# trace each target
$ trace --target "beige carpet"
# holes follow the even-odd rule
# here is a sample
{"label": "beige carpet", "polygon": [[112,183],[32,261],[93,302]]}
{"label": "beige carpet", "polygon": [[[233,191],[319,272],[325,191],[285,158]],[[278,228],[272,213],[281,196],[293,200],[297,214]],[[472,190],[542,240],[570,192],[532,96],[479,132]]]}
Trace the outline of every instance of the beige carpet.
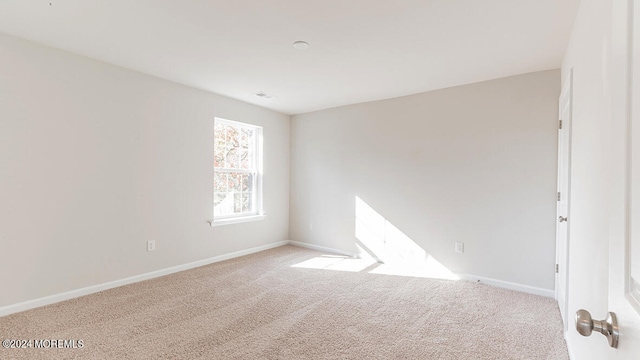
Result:
{"label": "beige carpet", "polygon": [[83,340],[83,347],[78,349],[0,349],[0,359],[568,359],[556,302],[551,299],[464,281],[451,281],[399,276],[371,274],[369,270],[351,272],[291,267],[323,254],[291,246],[279,248],[167,276],[0,318],[0,339],[39,339]]}

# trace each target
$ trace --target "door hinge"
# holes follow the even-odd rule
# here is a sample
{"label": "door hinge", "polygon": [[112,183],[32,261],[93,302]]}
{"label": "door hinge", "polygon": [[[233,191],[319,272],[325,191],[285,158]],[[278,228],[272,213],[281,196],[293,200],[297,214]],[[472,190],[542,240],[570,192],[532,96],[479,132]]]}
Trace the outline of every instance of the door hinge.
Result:
{"label": "door hinge", "polygon": [[561,194],[559,191],[557,194],[557,201],[561,201]]}
{"label": "door hinge", "polygon": [[559,266],[557,263],[555,266],[555,272],[558,273],[559,273]]}
{"label": "door hinge", "polygon": [[562,129],[562,120],[559,120],[559,129]]}

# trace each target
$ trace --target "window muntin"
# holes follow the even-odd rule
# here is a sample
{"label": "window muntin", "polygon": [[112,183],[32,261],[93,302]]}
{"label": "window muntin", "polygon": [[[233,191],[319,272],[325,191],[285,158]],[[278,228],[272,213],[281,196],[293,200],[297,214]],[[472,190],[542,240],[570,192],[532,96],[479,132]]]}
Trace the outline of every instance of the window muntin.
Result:
{"label": "window muntin", "polygon": [[261,202],[262,197],[261,190],[261,145],[262,127],[218,118],[214,119],[214,221],[219,220],[260,215],[262,211]]}

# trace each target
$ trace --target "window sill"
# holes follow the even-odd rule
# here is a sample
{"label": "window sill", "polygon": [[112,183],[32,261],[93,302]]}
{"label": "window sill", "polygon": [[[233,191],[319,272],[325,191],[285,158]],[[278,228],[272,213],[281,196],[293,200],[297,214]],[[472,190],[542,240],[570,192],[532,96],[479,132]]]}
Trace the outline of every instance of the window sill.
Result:
{"label": "window sill", "polygon": [[251,216],[247,216],[230,218],[216,220],[209,222],[211,226],[212,227],[225,225],[242,223],[249,222],[258,221],[262,220],[266,218],[266,215],[249,215]]}

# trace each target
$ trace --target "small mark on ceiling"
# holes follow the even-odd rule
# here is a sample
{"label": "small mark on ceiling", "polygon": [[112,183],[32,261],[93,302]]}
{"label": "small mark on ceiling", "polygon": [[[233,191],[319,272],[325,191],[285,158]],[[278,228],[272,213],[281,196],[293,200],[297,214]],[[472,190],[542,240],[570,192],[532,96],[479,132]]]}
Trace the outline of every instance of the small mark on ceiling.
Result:
{"label": "small mark on ceiling", "polygon": [[304,50],[308,49],[310,45],[305,41],[296,41],[293,43],[293,47],[298,50]]}
{"label": "small mark on ceiling", "polygon": [[274,96],[261,91],[254,94],[255,95],[261,98],[266,99],[272,99],[277,98]]}

